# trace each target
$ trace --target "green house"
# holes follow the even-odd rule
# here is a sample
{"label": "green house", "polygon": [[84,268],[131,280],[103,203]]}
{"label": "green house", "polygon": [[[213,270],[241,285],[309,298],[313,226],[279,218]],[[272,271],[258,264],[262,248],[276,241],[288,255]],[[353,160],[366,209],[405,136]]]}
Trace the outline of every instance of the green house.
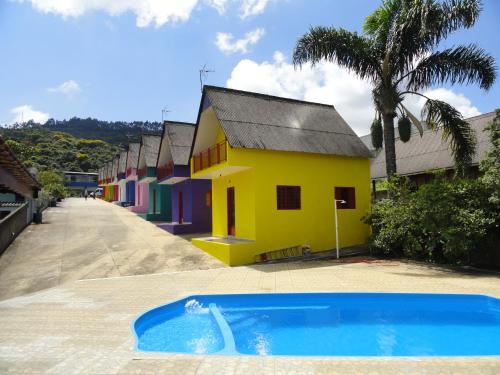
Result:
{"label": "green house", "polygon": [[172,220],[171,185],[161,185],[157,183],[156,170],[156,165],[161,142],[161,136],[157,135],[143,135],[141,139],[138,160],[138,183],[147,183],[149,188],[149,208],[147,213],[140,214],[147,220],[152,221],[168,222]]}

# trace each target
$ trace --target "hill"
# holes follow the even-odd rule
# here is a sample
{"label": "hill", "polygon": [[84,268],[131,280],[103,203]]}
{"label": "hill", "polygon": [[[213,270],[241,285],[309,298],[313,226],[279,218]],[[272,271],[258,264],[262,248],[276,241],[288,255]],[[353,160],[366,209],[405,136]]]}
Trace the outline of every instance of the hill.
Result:
{"label": "hill", "polygon": [[107,161],[111,159],[120,151],[120,147],[109,143],[99,139],[86,139],[74,137],[70,134],[58,131],[54,131],[47,129],[42,126],[37,127],[19,128],[0,128],[0,134],[18,158],[28,167],[36,167],[39,171],[50,169],[58,171],[71,170],[75,171],[94,172]]}
{"label": "hill", "polygon": [[31,121],[21,124],[15,124],[10,127],[0,128],[0,134],[7,142],[18,158],[28,167],[35,167],[39,170],[53,169],[58,171],[69,170],[89,172],[95,172],[98,168],[111,159],[130,142],[139,141],[142,133],[161,133],[161,122],[143,122],[139,121],[129,122],[116,121],[110,122],[89,118],[83,119],[74,117],[68,120],[58,121],[50,118],[46,123],[42,124]]}
{"label": "hill", "polygon": [[[110,122],[89,118],[83,119],[75,117],[68,120],[57,121],[51,118],[43,125],[46,129],[68,133],[78,138],[93,139],[99,139],[115,145],[126,145],[130,142],[139,141],[141,133],[161,133],[162,128],[160,122],[143,122],[139,121],[129,122],[116,121]],[[29,123],[25,126],[41,125],[41,124]]]}

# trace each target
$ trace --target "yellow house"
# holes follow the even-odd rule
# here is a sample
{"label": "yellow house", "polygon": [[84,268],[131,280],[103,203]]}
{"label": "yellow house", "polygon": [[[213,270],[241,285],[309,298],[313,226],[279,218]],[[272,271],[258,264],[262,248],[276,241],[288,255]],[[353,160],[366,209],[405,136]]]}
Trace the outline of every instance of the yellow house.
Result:
{"label": "yellow house", "polygon": [[195,245],[228,265],[239,265],[301,254],[305,251],[318,252],[335,248],[334,200],[342,200],[346,203],[338,203],[339,239],[341,248],[366,243],[370,228],[360,220],[370,209],[370,152],[338,113],[333,106],[295,100],[205,85],[202,96],[191,154],[191,178],[212,179],[212,192],[211,196],[213,232],[211,237],[192,239]]}

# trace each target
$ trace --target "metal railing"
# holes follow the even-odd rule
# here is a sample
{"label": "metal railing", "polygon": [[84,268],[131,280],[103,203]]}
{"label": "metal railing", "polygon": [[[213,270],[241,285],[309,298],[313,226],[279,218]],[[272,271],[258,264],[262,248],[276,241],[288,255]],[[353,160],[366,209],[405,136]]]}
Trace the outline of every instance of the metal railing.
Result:
{"label": "metal railing", "polygon": [[10,244],[16,237],[27,225],[28,203],[25,203],[22,205],[0,221],[0,254],[4,252]]}
{"label": "metal railing", "polygon": [[198,153],[193,156],[193,171],[197,172],[210,167],[214,165],[219,164],[227,160],[227,149],[226,142],[225,140],[205,150]]}

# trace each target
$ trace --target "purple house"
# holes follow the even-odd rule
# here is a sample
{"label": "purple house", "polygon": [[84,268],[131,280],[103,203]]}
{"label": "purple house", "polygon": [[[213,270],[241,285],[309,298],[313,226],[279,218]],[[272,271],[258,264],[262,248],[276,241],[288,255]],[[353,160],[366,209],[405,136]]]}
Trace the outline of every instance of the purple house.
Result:
{"label": "purple house", "polygon": [[175,234],[211,232],[211,180],[198,179],[194,180],[190,178],[190,166],[189,159],[195,128],[194,124],[188,123],[165,121],[163,127],[163,132],[157,164],[157,184],[168,184],[172,186],[172,222],[159,224],[159,226],[171,233]]}

